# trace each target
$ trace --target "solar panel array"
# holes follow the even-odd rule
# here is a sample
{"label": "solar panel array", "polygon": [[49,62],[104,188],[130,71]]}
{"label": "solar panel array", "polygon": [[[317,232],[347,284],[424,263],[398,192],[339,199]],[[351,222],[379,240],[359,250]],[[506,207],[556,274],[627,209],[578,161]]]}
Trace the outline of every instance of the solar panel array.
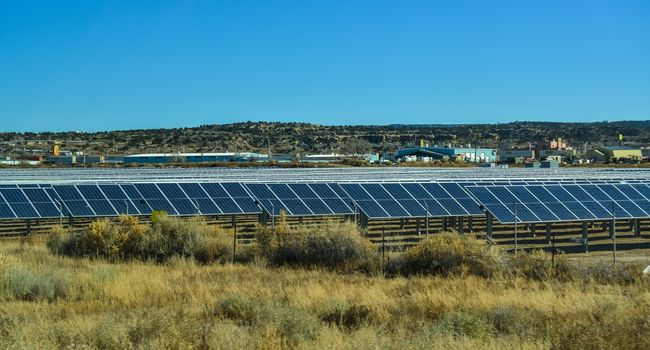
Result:
{"label": "solar panel array", "polygon": [[84,217],[107,216],[116,216],[120,214],[143,215],[150,215],[152,211],[163,210],[172,215],[187,215],[254,214],[262,212],[242,184],[235,183],[137,183],[136,184],[66,185],[56,185],[49,187],[26,187],[0,188],[0,218],[50,218],[63,216]]}
{"label": "solar panel array", "polygon": [[463,181],[526,179],[537,181],[567,179],[645,179],[650,178],[650,169],[615,169],[601,168],[597,169],[565,168],[552,169],[516,168],[507,169],[497,168],[465,168],[459,169],[403,167],[343,168],[282,169],[278,168],[148,168],[57,168],[17,169],[8,168],[0,169],[0,184],[57,184],[163,182],[236,182],[243,183],[256,182],[260,183],[315,182],[337,183],[350,182],[432,182],[448,180]]}
{"label": "solar panel array", "polygon": [[[517,210],[517,222],[540,222],[590,220],[611,217],[612,212],[618,217],[641,218],[650,215],[645,183],[650,177],[650,171],[614,170],[547,170],[543,171],[475,169],[468,170],[383,168],[339,169],[258,169],[254,170],[208,169],[114,169],[0,170],[0,218],[50,218],[63,216],[82,217],[115,216],[121,214],[148,215],[155,210],[163,210],[172,215],[227,215],[268,213],[276,216],[282,211],[291,216],[317,216],[362,214],[371,219],[429,217],[474,216],[484,215],[481,204],[501,222],[513,222]],[[235,178],[242,181],[224,181]]]}
{"label": "solar panel array", "polygon": [[613,218],[622,219],[645,218],[650,217],[650,186],[644,183],[620,184],[602,184],[568,184],[534,185],[472,186],[466,187],[485,208],[489,212],[501,223],[525,223],[575,221],[608,220]]}

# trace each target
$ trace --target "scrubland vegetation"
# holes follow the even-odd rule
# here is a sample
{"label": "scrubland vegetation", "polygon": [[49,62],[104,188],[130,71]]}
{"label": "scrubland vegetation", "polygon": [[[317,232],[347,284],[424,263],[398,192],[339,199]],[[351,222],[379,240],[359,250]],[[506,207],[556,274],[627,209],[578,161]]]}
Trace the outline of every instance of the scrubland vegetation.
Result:
{"label": "scrubland vegetation", "polygon": [[352,224],[331,222],[322,225],[290,227],[281,221],[274,231],[262,226],[257,233],[257,244],[241,250],[234,265],[226,234],[195,219],[184,221],[167,217],[149,228],[125,217],[116,222],[98,221],[83,232],[70,234],[62,230],[49,236],[47,244],[31,241],[0,244],[0,348],[219,348],[450,349],[459,348],[650,349],[650,281],[640,273],[640,266],[576,268],[560,257],[555,267],[547,254],[540,252],[507,256],[473,237],[451,233],[436,235],[417,246],[382,263],[380,254],[363,239]]}

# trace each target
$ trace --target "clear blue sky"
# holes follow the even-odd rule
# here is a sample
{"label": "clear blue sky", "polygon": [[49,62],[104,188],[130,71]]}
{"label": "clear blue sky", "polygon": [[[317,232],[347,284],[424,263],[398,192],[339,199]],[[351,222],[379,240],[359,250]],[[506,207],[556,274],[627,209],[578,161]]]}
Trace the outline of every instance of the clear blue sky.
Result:
{"label": "clear blue sky", "polygon": [[251,120],[300,121],[327,124],[454,123],[492,123],[518,120],[583,121],[650,119],[650,1],[646,0],[440,1],[323,0],[277,1],[270,0],[196,1],[101,1],[97,0],[67,1],[0,0],[0,131],[79,130],[83,131],[190,126]]}

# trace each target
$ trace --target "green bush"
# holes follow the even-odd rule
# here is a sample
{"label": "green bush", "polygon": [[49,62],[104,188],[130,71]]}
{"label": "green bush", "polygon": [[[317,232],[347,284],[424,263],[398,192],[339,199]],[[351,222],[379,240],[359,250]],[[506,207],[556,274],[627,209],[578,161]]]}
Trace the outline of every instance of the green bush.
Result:
{"label": "green bush", "polygon": [[70,283],[70,277],[52,269],[38,270],[31,269],[21,266],[13,266],[5,269],[0,276],[0,298],[6,298],[30,301],[53,301],[59,299],[65,299],[71,294]]}
{"label": "green bush", "polygon": [[282,302],[275,300],[269,303],[267,303],[238,294],[232,294],[220,301],[217,305],[214,314],[225,319],[229,319],[239,325],[251,327],[257,329],[270,328],[281,338],[285,345],[291,348],[295,347],[300,343],[306,340],[312,340],[317,337],[321,324],[317,318],[305,310],[289,306]]}
{"label": "green bush", "polygon": [[506,304],[498,306],[489,312],[487,316],[490,323],[496,332],[500,334],[514,335],[520,338],[534,338],[541,335],[544,331],[546,318],[541,312],[533,310],[527,310],[510,305]]}
{"label": "green bush", "polygon": [[237,294],[232,294],[223,299],[216,307],[215,314],[224,318],[232,320],[241,325],[252,325],[256,320],[262,308],[262,304],[248,297]]}
{"label": "green bush", "polygon": [[433,236],[421,241],[415,246],[409,249],[394,262],[391,268],[404,275],[421,274],[427,274],[447,276],[457,274],[467,273],[485,277],[493,276],[501,271],[501,256],[485,242],[472,236],[464,236],[453,233],[443,233]]}
{"label": "green bush", "polygon": [[87,229],[80,232],[67,232],[60,228],[55,228],[49,238],[47,244],[48,249],[53,253],[61,255],[76,257],[103,258],[111,260],[125,260],[136,259],[163,262],[175,257],[192,258],[202,263],[221,262],[229,261],[231,254],[230,245],[226,236],[220,229],[209,226],[199,218],[183,219],[171,217],[163,217],[151,226],[141,225],[136,217],[122,216],[115,222],[107,219],[103,219],[92,222]]}
{"label": "green bush", "polygon": [[489,336],[494,333],[494,329],[487,319],[476,314],[460,311],[447,314],[438,322],[438,325],[443,332],[450,334],[456,337],[461,337],[480,338]]}
{"label": "green bush", "polygon": [[259,253],[265,256],[272,264],[281,265],[323,268],[344,272],[362,271],[373,272],[379,270],[380,265],[379,257],[375,248],[372,244],[362,237],[356,226],[350,222],[344,222],[328,221],[324,223],[315,225],[304,224],[293,226],[286,225],[285,217],[281,215],[274,231],[267,227],[259,227],[256,234]]}
{"label": "green bush", "polygon": [[278,303],[273,303],[267,306],[267,311],[265,319],[271,322],[279,336],[288,347],[293,348],[302,342],[317,339],[321,325],[318,319],[313,315],[302,309],[291,307]]}
{"label": "green bush", "polygon": [[356,329],[367,323],[371,315],[371,311],[367,306],[343,301],[331,300],[324,305],[323,310],[321,310],[319,317],[322,321],[335,325],[342,329],[346,329],[351,330]]}

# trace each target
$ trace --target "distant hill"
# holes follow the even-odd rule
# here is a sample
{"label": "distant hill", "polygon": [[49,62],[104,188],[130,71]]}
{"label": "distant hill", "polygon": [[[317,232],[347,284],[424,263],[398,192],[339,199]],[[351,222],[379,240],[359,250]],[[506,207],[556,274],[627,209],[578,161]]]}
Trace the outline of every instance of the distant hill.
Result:
{"label": "distant hill", "polygon": [[76,151],[86,148],[90,153],[129,154],[147,152],[187,152],[256,151],[266,153],[270,145],[272,153],[292,153],[297,152],[320,153],[342,152],[393,151],[400,147],[418,145],[421,139],[432,145],[458,145],[477,144],[488,147],[495,147],[499,144],[506,147],[520,146],[525,148],[530,143],[549,140],[560,137],[577,146],[588,142],[594,145],[617,143],[619,133],[623,133],[625,145],[646,146],[650,143],[650,121],[620,121],[614,122],[579,123],[531,122],[516,122],[500,124],[453,125],[449,124],[411,125],[407,124],[377,125],[351,125],[329,126],[304,123],[250,122],[216,125],[204,125],[186,128],[131,130],[86,133],[78,132],[0,133],[0,152],[7,154],[17,147],[21,148],[48,151],[56,141],[65,150]]}

